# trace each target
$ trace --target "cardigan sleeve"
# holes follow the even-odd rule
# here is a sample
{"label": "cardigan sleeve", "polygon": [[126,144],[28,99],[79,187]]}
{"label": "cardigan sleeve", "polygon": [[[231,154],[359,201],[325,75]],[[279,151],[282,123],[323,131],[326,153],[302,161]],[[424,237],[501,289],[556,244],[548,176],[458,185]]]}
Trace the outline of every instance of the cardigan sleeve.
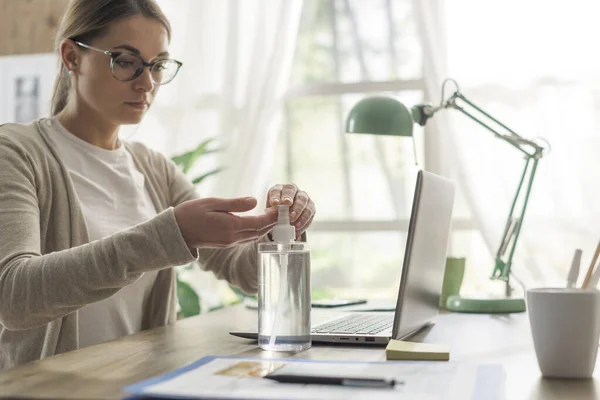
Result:
{"label": "cardigan sleeve", "polygon": [[[225,279],[230,283],[241,288],[245,292],[249,294],[256,294],[258,286],[258,243],[249,243],[225,248],[203,248],[197,249],[201,268],[208,271],[212,271],[219,279]],[[164,169],[167,176],[170,195],[170,205],[174,207],[185,201],[195,199],[199,197],[192,183],[175,164],[156,152],[155,157],[162,157]]]}
{"label": "cardigan sleeve", "polygon": [[[109,297],[125,286],[137,280],[143,272],[185,264],[195,260],[187,248],[175,219],[173,209],[169,208],[152,219],[129,229],[90,243],[47,254],[41,254],[40,208],[38,194],[53,188],[43,186],[43,172],[21,145],[11,137],[0,133],[0,323],[8,330],[24,330],[38,327],[64,316],[86,305]],[[56,207],[66,207],[67,200],[57,191],[52,200]],[[44,227],[45,234],[59,234],[49,227]]]}

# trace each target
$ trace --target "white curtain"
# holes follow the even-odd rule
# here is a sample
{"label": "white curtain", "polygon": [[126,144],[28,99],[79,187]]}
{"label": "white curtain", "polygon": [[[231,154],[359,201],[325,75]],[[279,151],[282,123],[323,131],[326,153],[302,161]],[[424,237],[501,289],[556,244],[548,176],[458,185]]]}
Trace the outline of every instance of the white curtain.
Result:
{"label": "white curtain", "polygon": [[170,155],[189,150],[205,138],[216,138],[222,151],[200,162],[199,171],[218,166],[226,168],[201,187],[201,191],[220,196],[251,196],[264,197],[278,131],[283,95],[287,88],[302,9],[302,0],[275,1],[263,0],[235,0],[221,1],[199,0],[159,0],[173,27],[173,36],[170,51],[173,57],[180,59],[184,64],[177,79],[163,88],[145,121],[135,129],[134,137]]}
{"label": "white curtain", "polygon": [[[513,264],[513,270],[527,285],[564,284],[574,250],[580,247],[584,252],[582,270],[588,267],[600,236],[598,225],[600,214],[599,196],[600,160],[597,155],[600,150],[600,60],[595,51],[595,39],[600,33],[600,26],[595,20],[600,4],[583,0],[566,3],[537,0],[482,1],[472,0],[414,2],[425,42],[426,81],[431,101],[439,101],[442,80],[449,76],[457,80],[463,95],[526,138],[543,138],[551,144],[551,152],[541,160]],[[440,112],[434,120],[440,158],[447,161],[444,172],[458,180],[463,195],[489,252],[489,263],[476,267],[474,279],[485,280],[491,273],[492,257],[498,246],[506,217],[524,165],[523,157],[514,149],[455,110]]]}
{"label": "white curtain", "polygon": [[[193,149],[205,139],[215,138],[221,151],[202,158],[191,175],[196,176],[217,167],[225,167],[223,171],[209,178],[199,186],[200,195],[221,197],[256,196],[263,203],[268,186],[275,182],[267,182],[273,159],[274,148],[279,130],[279,119],[284,93],[287,88],[302,8],[302,0],[225,0],[221,1],[201,0],[158,0],[172,25],[173,33],[170,49],[171,56],[185,63],[175,80],[162,88],[152,108],[142,123],[125,133],[125,137],[143,142],[169,156]],[[234,299],[234,295],[224,282],[217,282],[213,275],[196,268],[180,271],[180,279],[189,282],[200,296],[203,312]],[[263,210],[262,203],[256,210]]]}

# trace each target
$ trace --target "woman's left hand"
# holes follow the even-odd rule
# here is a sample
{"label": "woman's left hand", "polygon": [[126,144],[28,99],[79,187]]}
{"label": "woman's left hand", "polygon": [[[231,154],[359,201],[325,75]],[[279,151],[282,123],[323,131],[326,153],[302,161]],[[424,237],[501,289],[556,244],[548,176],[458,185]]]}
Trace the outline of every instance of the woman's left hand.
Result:
{"label": "woman's left hand", "polygon": [[315,204],[306,192],[302,191],[294,184],[279,184],[274,186],[269,190],[267,198],[267,208],[282,205],[290,205],[290,222],[295,226],[296,232],[296,237],[299,238],[308,228],[312,222],[316,211]]}

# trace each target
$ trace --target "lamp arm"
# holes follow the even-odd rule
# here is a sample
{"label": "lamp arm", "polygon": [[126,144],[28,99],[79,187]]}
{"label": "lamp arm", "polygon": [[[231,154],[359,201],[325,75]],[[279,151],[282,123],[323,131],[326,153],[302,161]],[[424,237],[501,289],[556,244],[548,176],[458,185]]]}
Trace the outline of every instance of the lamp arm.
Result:
{"label": "lamp arm", "polygon": [[[544,148],[538,144],[519,135],[514,131],[490,115],[470,101],[457,90],[447,100],[443,100],[438,106],[424,105],[416,106],[413,112],[413,116],[418,124],[423,126],[437,111],[447,108],[454,108],[494,134],[494,136],[506,142],[524,154],[526,162],[507,218],[503,235],[498,249],[496,253],[495,265],[490,278],[506,281],[507,296],[511,294],[509,282],[511,266],[521,229],[528,202],[539,161],[543,156]],[[479,117],[459,103],[464,103],[498,127],[493,127],[490,123]],[[506,133],[499,132],[503,129]],[[505,256],[508,250],[508,257]]]}
{"label": "lamp arm", "polygon": [[[504,124],[477,106],[458,91],[442,104],[444,108],[453,108],[459,111],[491,132],[498,138],[507,142],[527,155],[533,157],[537,157],[541,158],[543,154],[544,148],[538,144],[521,136]],[[457,100],[462,101],[489,120],[503,129],[508,132],[508,134],[504,134],[493,128],[489,123],[485,123],[481,118],[478,118],[468,111],[457,102]]]}
{"label": "lamp arm", "polygon": [[[528,157],[518,186],[507,218],[505,230],[500,245],[496,254],[495,265],[490,279],[500,279],[508,282],[513,258],[521,230],[531,191],[540,158]],[[508,257],[504,256],[509,249]],[[518,209],[519,203],[521,199],[520,209]]]}

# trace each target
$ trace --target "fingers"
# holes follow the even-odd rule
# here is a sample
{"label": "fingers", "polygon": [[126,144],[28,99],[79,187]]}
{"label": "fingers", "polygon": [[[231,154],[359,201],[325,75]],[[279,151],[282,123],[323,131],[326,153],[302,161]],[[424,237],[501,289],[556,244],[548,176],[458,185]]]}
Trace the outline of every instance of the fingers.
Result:
{"label": "fingers", "polygon": [[306,192],[299,190],[295,185],[291,184],[284,185],[279,184],[272,187],[269,191],[267,197],[267,207],[274,207],[280,205],[290,205],[290,221],[294,226],[298,236],[308,229],[314,218],[316,211],[315,205]]}
{"label": "fingers", "polygon": [[274,186],[269,190],[268,197],[268,206],[288,205],[292,205],[298,189],[294,184],[290,184],[283,185],[279,184]]}
{"label": "fingers", "polygon": [[293,224],[297,231],[301,231],[306,230],[312,221],[316,212],[316,208],[314,203],[310,198],[307,205],[303,211],[297,219]]}
{"label": "fingers", "polygon": [[256,241],[264,236],[273,229],[277,222],[277,212],[274,210],[258,216],[242,216],[230,215],[230,222],[228,225],[228,232],[221,236],[219,240],[212,243],[210,247],[228,247],[251,242]]}
{"label": "fingers", "polygon": [[236,225],[235,228],[236,233],[241,232],[259,232],[263,230],[267,229],[267,231],[277,224],[278,217],[276,209],[268,209],[265,213],[261,215],[251,216],[235,216]]}
{"label": "fingers", "polygon": [[290,209],[290,222],[294,223],[301,215],[305,210],[311,200],[306,192],[302,191],[298,191],[296,194],[293,205]]}
{"label": "fingers", "polygon": [[267,197],[267,207],[280,205],[281,199],[280,201],[281,194],[282,188],[283,190],[283,185],[279,184],[274,186],[269,190]]}
{"label": "fingers", "polygon": [[230,212],[244,212],[249,211],[255,208],[257,204],[257,199],[250,197],[245,197],[241,198],[225,199],[217,198],[204,199],[209,201],[213,211]]}
{"label": "fingers", "polygon": [[299,240],[304,232],[306,232],[308,228],[312,223],[314,218],[314,214],[313,216],[302,229],[297,229],[296,232],[297,240]]}
{"label": "fingers", "polygon": [[281,192],[281,204],[284,205],[289,205],[291,206],[294,202],[298,189],[295,185],[291,184],[286,184],[283,188]]}
{"label": "fingers", "polygon": [[243,244],[251,242],[255,242],[267,234],[272,228],[272,227],[267,227],[261,230],[255,231],[249,231],[239,232],[236,236],[236,244]]}

